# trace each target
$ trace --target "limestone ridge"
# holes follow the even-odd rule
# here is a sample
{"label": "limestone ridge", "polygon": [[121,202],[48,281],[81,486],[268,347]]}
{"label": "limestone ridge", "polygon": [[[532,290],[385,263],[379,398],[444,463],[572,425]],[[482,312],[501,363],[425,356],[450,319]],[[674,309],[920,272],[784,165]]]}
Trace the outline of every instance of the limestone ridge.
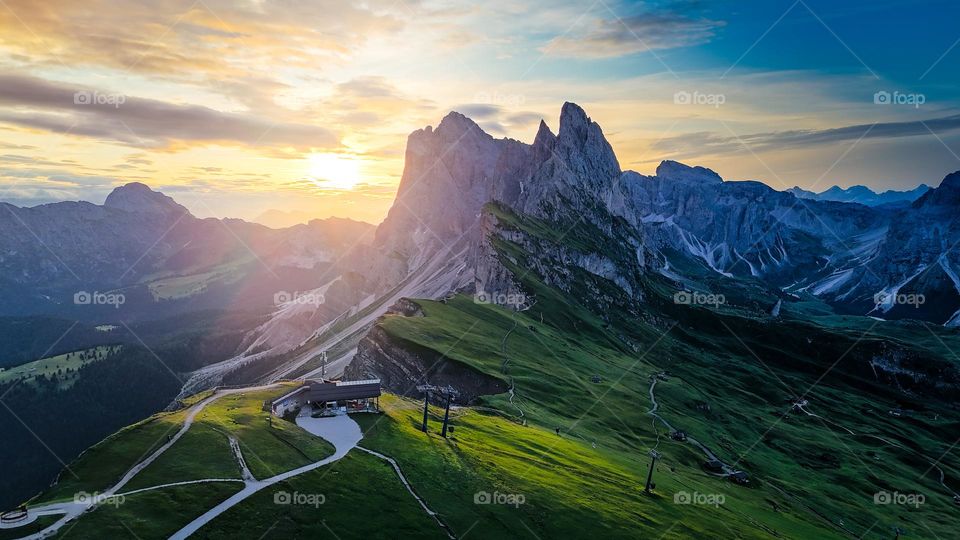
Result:
{"label": "limestone ridge", "polygon": [[[951,283],[951,294],[936,295],[949,301],[930,319],[942,324],[960,320],[960,280],[953,279],[960,264],[946,251],[951,239],[960,240],[956,209],[960,201],[960,173],[947,176],[940,187],[921,196],[909,207],[902,204],[865,205],[807,198],[803,192],[779,192],[760,182],[726,182],[713,170],[667,160],[661,163],[652,177],[623,170],[600,126],[575,103],[563,104],[556,134],[541,120],[532,144],[491,137],[469,118],[454,112],[447,115],[436,129],[425,128],[410,135],[398,199],[377,232],[377,248],[390,256],[374,270],[385,286],[411,275],[442,251],[449,258],[459,257],[460,267],[443,274],[451,290],[464,290],[477,285],[515,287],[500,268],[483,267],[494,257],[484,236],[496,233],[496,220],[481,221],[483,205],[496,200],[518,213],[559,224],[581,219],[609,235],[620,219],[633,229],[616,233],[627,249],[636,252],[636,268],[614,268],[609,261],[575,256],[594,271],[626,286],[637,272],[668,272],[680,265],[669,257],[687,257],[728,278],[762,278],[772,287],[809,292],[862,313],[875,312],[874,295],[908,285],[918,269],[940,264]],[[933,216],[923,223],[913,214]],[[916,283],[921,288],[934,286]]]}

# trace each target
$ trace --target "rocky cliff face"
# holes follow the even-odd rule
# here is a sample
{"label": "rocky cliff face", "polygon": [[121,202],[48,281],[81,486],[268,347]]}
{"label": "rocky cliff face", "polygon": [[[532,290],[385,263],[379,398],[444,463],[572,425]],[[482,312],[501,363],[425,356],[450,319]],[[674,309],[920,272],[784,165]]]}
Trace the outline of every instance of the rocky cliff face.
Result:
{"label": "rocky cliff face", "polygon": [[[726,182],[712,170],[665,160],[652,177],[622,170],[600,127],[578,106],[569,102],[563,106],[556,136],[543,121],[531,146],[508,139],[493,139],[467,118],[451,112],[436,129],[419,130],[410,136],[406,166],[396,205],[377,233],[377,247],[389,255],[386,264],[374,269],[390,283],[402,279],[442,250],[462,255],[464,261],[449,289],[515,289],[518,285],[498,263],[487,239],[501,233],[496,222],[482,213],[483,204],[495,200],[517,212],[562,227],[579,219],[598,228],[600,234],[618,236],[637,256],[632,260],[611,261],[601,253],[553,253],[632,292],[629,276],[646,271],[666,272],[683,264],[676,257],[696,259],[719,274],[733,279],[760,278],[772,287],[811,292],[855,312],[865,313],[874,309],[873,296],[900,289],[932,266],[953,282],[955,262],[948,249],[960,236],[954,223],[960,201],[960,173],[947,177],[939,188],[930,190],[910,207],[883,205],[876,207],[823,200],[802,199],[757,182]],[[959,303],[945,317],[943,307],[932,320],[943,324],[960,312]],[[619,219],[633,227],[629,234],[613,234]],[[919,282],[915,286],[943,298],[952,296]],[[960,282],[951,287],[960,292]],[[935,286],[944,288],[943,278]]]}
{"label": "rocky cliff face", "polygon": [[349,380],[357,380],[374,377],[380,378],[383,387],[394,393],[411,397],[422,397],[416,387],[420,384],[430,384],[438,386],[452,386],[459,391],[458,403],[469,404],[482,395],[491,395],[506,392],[509,386],[504,381],[490,377],[462,363],[441,357],[434,351],[418,347],[411,343],[403,342],[391,336],[380,327],[375,326],[360,343],[356,354],[344,373],[344,377]]}

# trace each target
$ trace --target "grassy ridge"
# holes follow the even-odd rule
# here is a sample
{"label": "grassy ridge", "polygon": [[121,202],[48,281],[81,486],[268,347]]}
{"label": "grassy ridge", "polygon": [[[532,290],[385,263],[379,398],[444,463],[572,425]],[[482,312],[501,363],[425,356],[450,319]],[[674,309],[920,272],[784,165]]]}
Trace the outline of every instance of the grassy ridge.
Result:
{"label": "grassy ridge", "polygon": [[227,435],[213,426],[205,423],[195,423],[175,444],[137,475],[124,487],[123,491],[130,491],[157,485],[208,478],[231,479],[241,479],[239,465],[234,458]]}
{"label": "grassy ridge", "polygon": [[[944,516],[955,512],[949,494],[936,480],[936,474],[922,475],[932,461],[948,450],[950,442],[943,434],[958,425],[955,413],[939,407],[897,422],[885,412],[896,403],[868,394],[851,393],[843,370],[825,378],[807,394],[812,411],[856,432],[857,437],[802,413],[788,414],[786,397],[804,392],[816,382],[810,373],[823,373],[830,366],[802,349],[793,349],[777,333],[789,334],[797,328],[761,326],[748,332],[741,318],[728,315],[711,325],[726,333],[706,332],[686,323],[667,332],[635,320],[628,336],[639,348],[628,355],[613,333],[621,330],[564,305],[565,299],[536,284],[538,304],[520,315],[461,296],[445,303],[419,301],[427,317],[387,316],[380,324],[392,335],[433,349],[495,377],[510,377],[516,384],[516,401],[531,424],[549,430],[559,426],[584,443],[595,444],[630,464],[635,477],[645,473],[645,451],[655,446],[664,454],[663,464],[678,477],[673,487],[659,476],[658,491],[668,495],[699,481],[700,493],[723,493],[728,498],[724,509],[742,517],[725,521],[747,531],[775,531],[793,537],[865,534],[867,538],[883,538],[894,524],[912,531],[929,527],[941,535],[949,530]],[[752,476],[752,488],[743,488],[706,477],[699,467],[705,456],[691,446],[670,441],[663,425],[654,426],[648,414],[650,375],[667,368],[674,376],[656,387],[662,415]],[[926,494],[926,502],[921,508],[873,504],[873,495],[881,490]],[[510,414],[517,413],[504,396],[494,396],[486,402]],[[705,519],[703,512],[689,513],[683,523],[690,528]],[[942,466],[950,479],[960,477],[950,455]],[[901,449],[862,434],[877,434],[914,450]],[[660,534],[666,532],[663,524],[642,521],[639,525]],[[517,317],[517,326],[509,336],[506,355],[501,350],[502,339]],[[855,338],[847,335],[833,346],[846,348]],[[716,314],[696,310],[694,316],[717,318]],[[486,463],[487,468],[503,471],[503,463]],[[398,442],[387,450],[400,452],[403,445]],[[599,384],[589,382],[593,374],[602,376]],[[404,465],[417,467],[412,454]],[[710,411],[698,409],[700,403],[709,403]],[[574,323],[577,333],[565,329]],[[450,500],[447,493],[435,500]]]}
{"label": "grassy ridge", "polygon": [[[739,507],[763,504],[760,494],[738,488],[702,475],[682,473],[660,464],[655,474],[657,490],[653,495],[642,494],[649,457],[634,455],[599,445],[595,447],[571,435],[558,436],[552,431],[531,425],[523,426],[505,419],[463,409],[454,417],[455,437],[445,441],[434,431],[428,436],[419,431],[420,404],[391,396],[383,400],[388,415],[384,418],[358,417],[366,433],[364,445],[395,457],[416,489],[461,536],[468,532],[484,538],[505,538],[532,535],[544,538],[583,538],[588,537],[635,538],[644,531],[656,531],[665,538],[707,537],[713,531],[735,531],[740,538],[766,538],[769,534],[751,524]],[[721,506],[681,506],[673,503],[672,493],[682,490],[703,493],[722,493],[727,499]],[[815,528],[790,517],[769,515],[765,517],[774,523],[777,530],[799,536],[818,533]],[[523,495],[523,504],[476,504],[474,498],[480,492]],[[434,410],[434,427],[442,411]],[[838,537],[822,533],[823,538]]]}
{"label": "grassy ridge", "polygon": [[123,429],[85,451],[60,474],[59,483],[30,502],[35,505],[47,502],[73,499],[78,492],[100,492],[110,487],[116,482],[133,466],[163,444],[180,428],[186,415],[185,410],[174,413],[162,413]]}
{"label": "grassy ridge", "polygon": [[17,381],[30,383],[40,377],[58,377],[58,389],[67,389],[75,379],[79,370],[85,365],[107,358],[121,350],[122,346],[116,345],[114,346],[100,346],[88,349],[75,351],[33,361],[0,371],[0,384]]}
{"label": "grassy ridge", "polygon": [[[220,398],[209,405],[197,416],[195,422],[201,425],[208,425],[237,438],[248,466],[256,478],[263,479],[322,459],[332,454],[334,450],[332,445],[308,433],[294,424],[271,416],[268,412],[261,410],[263,401],[278,396],[291,388],[287,385],[282,388],[228,395]],[[205,451],[201,439],[191,439],[183,442],[192,448],[184,449],[187,454]],[[232,453],[225,456],[232,460]]]}

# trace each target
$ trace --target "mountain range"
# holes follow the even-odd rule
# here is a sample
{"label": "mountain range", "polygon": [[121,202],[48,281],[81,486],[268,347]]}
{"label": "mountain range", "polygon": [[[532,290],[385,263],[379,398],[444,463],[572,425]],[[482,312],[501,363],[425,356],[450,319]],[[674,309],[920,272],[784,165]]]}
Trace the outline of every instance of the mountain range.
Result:
{"label": "mountain range", "polygon": [[931,189],[927,184],[922,184],[911,190],[900,191],[894,190],[889,190],[879,193],[875,192],[866,186],[856,185],[845,189],[835,185],[824,191],[817,193],[796,187],[785,190],[800,198],[827,201],[859,203],[869,206],[877,206],[886,204],[911,203]]}
{"label": "mountain range", "polygon": [[[622,169],[602,130],[578,105],[565,103],[556,135],[542,121],[532,144],[490,136],[468,117],[453,111],[436,126],[415,131],[409,136],[403,174],[394,205],[378,227],[342,219],[319,220],[279,230],[237,220],[198,219],[170,198],[136,182],[116,189],[101,206],[80,202],[63,202],[22,209],[8,204],[0,219],[5,229],[21,232],[0,239],[0,267],[7,314],[66,314],[109,323],[110,316],[152,318],[202,309],[232,307],[242,294],[244,308],[266,312],[269,320],[249,333],[246,351],[195,376],[195,384],[207,384],[238,368],[267,357],[292,356],[288,366],[305,365],[324,345],[318,338],[356,311],[366,313],[364,324],[354,325],[348,351],[352,351],[364,329],[401,297],[438,298],[459,291],[512,295],[520,286],[498,261],[492,243],[505,233],[487,206],[496,202],[520,214],[559,223],[588,223],[616,247],[608,252],[584,253],[575,249],[537,254],[544,260],[558,258],[615,284],[639,303],[644,301],[640,285],[643,275],[658,274],[685,286],[704,270],[733,283],[757,282],[786,300],[812,294],[840,312],[890,319],[909,318],[947,326],[960,324],[960,281],[957,277],[959,229],[956,222],[960,175],[956,172],[906,205],[924,186],[906,194],[885,193],[864,205],[864,190],[855,188],[842,192],[859,202],[830,201],[840,190],[834,188],[813,198],[796,189],[780,192],[756,181],[726,181],[712,170],[665,160],[651,177]],[[77,291],[122,291],[128,300],[123,306],[75,306],[70,300]],[[279,293],[301,294],[322,291],[323,305],[289,304],[280,310],[273,298]],[[565,276],[551,276],[549,283],[562,287]],[[538,262],[537,271],[550,274],[549,266]],[[887,204],[898,196],[904,204]],[[523,246],[536,253],[537,244]]]}

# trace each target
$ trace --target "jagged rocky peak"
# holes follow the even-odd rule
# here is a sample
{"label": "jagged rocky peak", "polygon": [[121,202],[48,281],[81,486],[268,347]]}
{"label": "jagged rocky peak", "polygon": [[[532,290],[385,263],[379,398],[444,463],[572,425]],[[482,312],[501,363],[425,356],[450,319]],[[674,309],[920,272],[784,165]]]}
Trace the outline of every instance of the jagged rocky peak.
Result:
{"label": "jagged rocky peak", "polygon": [[672,160],[665,160],[656,168],[656,176],[663,179],[689,182],[710,184],[723,182],[722,178],[713,170],[699,166],[692,167]]}
{"label": "jagged rocky peak", "polygon": [[549,158],[553,151],[556,144],[557,137],[552,132],[542,118],[532,147],[536,162],[542,162]]}
{"label": "jagged rocky peak", "polygon": [[113,208],[134,213],[145,213],[171,215],[189,214],[188,210],[170,197],[152,189],[146,185],[138,182],[132,182],[116,188],[108,195],[104,203],[104,207]]}
{"label": "jagged rocky peak", "polygon": [[960,171],[955,171],[944,178],[941,182],[939,188],[960,189]]}
{"label": "jagged rocky peak", "polygon": [[921,207],[940,206],[955,206],[960,205],[960,171],[956,171],[946,176],[937,188],[931,189],[914,202],[913,206],[917,208]]}
{"label": "jagged rocky peak", "polygon": [[556,152],[565,159],[568,166],[576,173],[591,176],[595,182],[605,183],[619,176],[622,172],[613,149],[606,139],[599,125],[591,119],[579,105],[567,101],[562,107],[556,145]]}

